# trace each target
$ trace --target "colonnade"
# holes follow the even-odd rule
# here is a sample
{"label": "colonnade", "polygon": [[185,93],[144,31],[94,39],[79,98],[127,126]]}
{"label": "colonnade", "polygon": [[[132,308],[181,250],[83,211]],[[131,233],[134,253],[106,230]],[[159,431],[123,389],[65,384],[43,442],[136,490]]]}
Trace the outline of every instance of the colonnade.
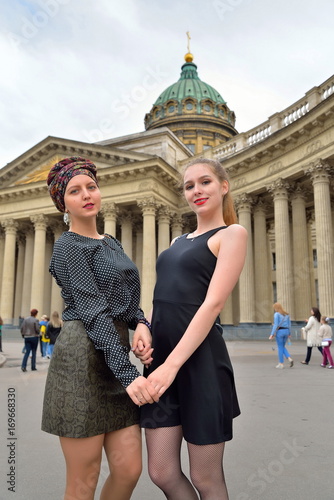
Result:
{"label": "colonnade", "polygon": [[[221,317],[224,324],[272,322],[272,301],[279,301],[295,321],[300,321],[309,315],[309,310],[318,300],[320,309],[326,315],[334,317],[334,280],[333,227],[334,219],[331,207],[330,186],[333,167],[322,161],[305,168],[304,174],[313,190],[313,203],[301,183],[277,179],[266,186],[266,193],[254,196],[248,193],[238,193],[235,202],[240,224],[247,228],[249,236],[246,262],[235,292],[227,302]],[[30,215],[24,219],[12,217],[1,221],[0,244],[0,274],[1,292],[0,313],[5,323],[18,324],[19,316],[26,316],[32,307],[38,309],[40,315],[63,310],[63,303],[58,286],[47,271],[52,252],[53,244],[66,229],[59,216],[39,213]],[[171,239],[187,231],[187,217],[160,202],[152,195],[134,201],[132,206],[124,207],[110,201],[103,204],[98,220],[100,231],[119,237],[126,253],[135,261],[141,275],[142,291],[142,307],[147,314],[150,310],[155,279],[155,266],[157,255],[169,246]],[[272,269],[272,251],[269,235],[269,223],[274,227],[274,246],[276,269]],[[313,253],[316,249],[317,267],[313,266]],[[314,229],[310,231],[310,215]]]}
{"label": "colonnade", "polygon": [[[273,300],[280,302],[294,320],[301,321],[308,317],[310,308],[318,304],[321,311],[327,316],[334,317],[334,258],[333,215],[331,207],[330,187],[331,175],[334,170],[328,163],[320,161],[305,169],[304,174],[310,179],[313,190],[313,201],[311,211],[306,205],[306,194],[299,183],[290,183],[280,177],[266,186],[267,193],[271,195],[274,213],[275,258],[276,264],[274,280],[269,277],[273,272],[268,237],[266,213],[270,210],[264,201],[265,196],[252,196],[248,194],[241,194],[236,197],[235,202],[239,217],[239,223],[248,229],[248,251],[244,268],[239,281],[240,305],[240,323],[249,323],[271,321]],[[315,249],[312,244],[308,220],[308,213],[314,216],[315,240]],[[313,255],[313,248],[316,252],[317,269],[314,269]],[[276,285],[276,298],[273,291],[273,281]],[[291,223],[290,220],[290,202],[291,204]]]}
{"label": "colonnade", "polygon": [[[1,287],[0,312],[5,324],[18,324],[19,316],[23,317],[29,314],[30,308],[36,308],[40,315],[45,314],[50,315],[54,310],[62,311],[64,305],[59,288],[48,272],[48,268],[52,253],[53,244],[66,229],[59,216],[39,214],[29,216],[29,219],[17,220],[14,217],[1,221],[0,246],[0,277]],[[153,196],[137,200],[136,205],[125,209],[112,202],[104,202],[98,221],[102,232],[116,236],[117,227],[121,228],[118,236],[127,255],[134,260],[140,272],[142,285],[142,307],[146,313],[150,311],[155,280],[155,264],[157,255],[168,247],[172,238],[182,234],[183,223],[182,218],[169,207],[160,205]]]}

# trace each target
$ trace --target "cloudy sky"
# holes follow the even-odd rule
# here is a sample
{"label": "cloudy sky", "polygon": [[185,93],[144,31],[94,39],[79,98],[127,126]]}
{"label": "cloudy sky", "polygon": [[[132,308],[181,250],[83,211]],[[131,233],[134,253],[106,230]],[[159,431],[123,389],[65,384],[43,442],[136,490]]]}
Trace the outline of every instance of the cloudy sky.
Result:
{"label": "cloudy sky", "polygon": [[240,132],[247,131],[299,99],[311,88],[319,85],[333,75],[334,19],[334,3],[326,0],[87,0],[0,0],[0,169],[48,136],[91,142],[144,131],[144,116],[162,91],[178,80],[187,48],[186,31],[190,31],[190,45],[200,78],[218,90],[237,116],[236,128]]}

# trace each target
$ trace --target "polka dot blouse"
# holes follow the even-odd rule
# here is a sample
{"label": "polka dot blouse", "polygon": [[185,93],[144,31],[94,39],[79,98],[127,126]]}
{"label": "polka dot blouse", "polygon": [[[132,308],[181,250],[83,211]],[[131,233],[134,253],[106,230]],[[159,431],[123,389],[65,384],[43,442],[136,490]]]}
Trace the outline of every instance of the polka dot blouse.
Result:
{"label": "polka dot blouse", "polygon": [[111,236],[107,235],[102,239],[88,238],[69,231],[64,233],[55,243],[49,270],[62,290],[61,293],[66,305],[63,315],[63,321],[81,320],[96,349],[102,350],[107,364],[125,388],[140,374],[134,365],[130,362],[127,348],[121,345],[113,320],[125,321],[134,330],[139,320],[145,317],[139,306],[140,296],[140,284],[138,271],[134,263],[125,254],[120,243]]}

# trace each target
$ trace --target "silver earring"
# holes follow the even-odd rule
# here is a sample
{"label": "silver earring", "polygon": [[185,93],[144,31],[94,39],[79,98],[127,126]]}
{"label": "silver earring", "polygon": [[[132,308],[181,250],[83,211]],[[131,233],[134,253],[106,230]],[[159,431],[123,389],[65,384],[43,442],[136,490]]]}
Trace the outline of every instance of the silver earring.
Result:
{"label": "silver earring", "polygon": [[63,220],[66,225],[69,225],[70,220],[69,215],[66,211],[63,216]]}

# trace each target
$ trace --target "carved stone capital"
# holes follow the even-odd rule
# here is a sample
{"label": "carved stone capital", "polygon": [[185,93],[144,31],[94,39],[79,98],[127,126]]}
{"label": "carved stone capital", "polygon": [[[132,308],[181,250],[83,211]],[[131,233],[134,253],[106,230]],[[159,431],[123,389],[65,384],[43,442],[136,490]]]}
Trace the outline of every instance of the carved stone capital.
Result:
{"label": "carved stone capital", "polygon": [[3,227],[6,234],[12,234],[16,235],[19,225],[14,219],[6,219],[8,220],[1,221],[1,226]]}
{"label": "carved stone capital", "polygon": [[130,223],[132,225],[134,221],[134,218],[132,213],[126,210],[122,210],[119,215],[119,222],[122,224],[126,223]]}
{"label": "carved stone capital", "polygon": [[140,199],[137,200],[137,204],[142,211],[143,215],[149,214],[156,215],[156,211],[159,207],[159,203],[158,205],[156,198],[154,196],[151,196]]}
{"label": "carved stone capital", "polygon": [[279,178],[269,185],[267,185],[267,188],[268,192],[272,194],[274,200],[279,199],[286,199],[288,198],[288,194],[290,187],[289,183],[285,180],[281,178]]}
{"label": "carved stone capital", "polygon": [[329,182],[332,172],[333,174],[334,168],[330,164],[320,158],[318,161],[313,163],[303,170],[305,174],[310,176],[313,183],[314,184],[318,182]]}
{"label": "carved stone capital", "polygon": [[34,225],[35,231],[39,229],[41,230],[45,230],[46,232],[48,222],[48,218],[43,215],[44,214],[40,214],[38,215],[34,215],[30,216],[30,219],[31,221]]}
{"label": "carved stone capital", "polygon": [[254,203],[254,199],[253,197],[246,193],[242,193],[235,198],[234,201],[235,206],[238,211],[251,211],[252,207]]}
{"label": "carved stone capital", "polygon": [[160,207],[158,211],[158,222],[165,222],[169,223],[171,219],[172,215],[172,213],[170,207],[163,205],[165,206],[160,206]]}
{"label": "carved stone capital", "polygon": [[305,201],[309,192],[308,190],[303,187],[300,183],[296,183],[295,185],[291,186],[291,195],[290,193],[291,199],[292,201],[299,200],[301,199]]}
{"label": "carved stone capital", "polygon": [[116,204],[117,203],[111,202],[106,202],[108,203],[104,203],[100,210],[100,211],[104,218],[112,217],[116,217],[117,213],[118,215],[119,210]]}

